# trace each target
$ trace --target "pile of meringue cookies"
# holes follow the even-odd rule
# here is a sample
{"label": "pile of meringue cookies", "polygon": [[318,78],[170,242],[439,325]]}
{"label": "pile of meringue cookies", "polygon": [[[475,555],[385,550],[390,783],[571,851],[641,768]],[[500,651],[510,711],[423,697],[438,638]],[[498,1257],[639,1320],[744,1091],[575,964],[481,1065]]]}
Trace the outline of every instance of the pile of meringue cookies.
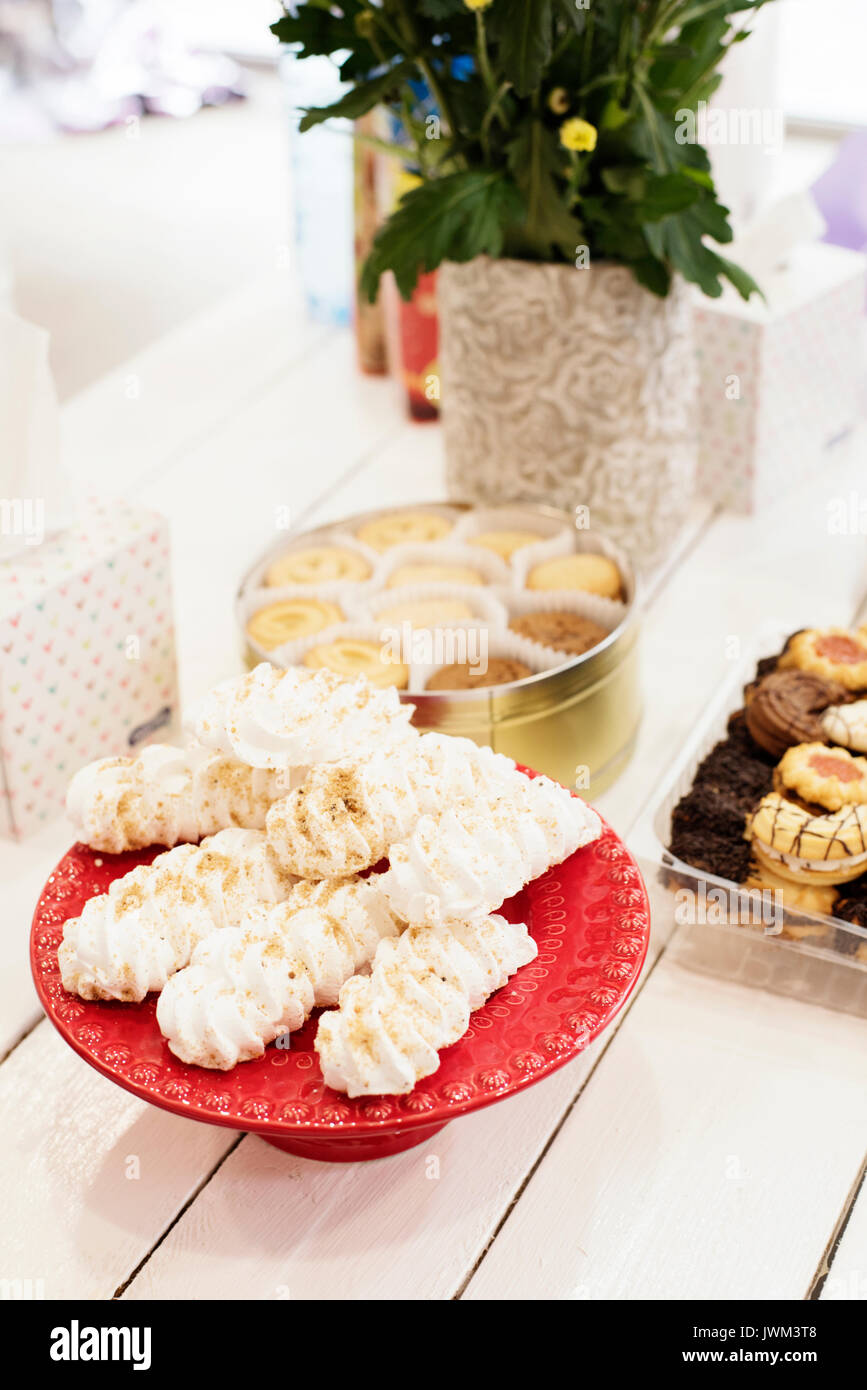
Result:
{"label": "pile of meringue cookies", "polygon": [[248,674],[217,685],[192,715],[184,748],[152,745],[135,758],[107,758],[82,769],[71,782],[67,806],[81,840],[98,853],[114,854],[160,844],[168,850],[120,877],[65,924],[59,959],[64,988],[87,1000],[139,1001],[157,991],[157,1021],[171,1051],[185,1063],[224,1070],[261,1055],[267,1045],[301,1027],[315,1008],[323,1008],[315,1042],[326,1084],[351,1096],[407,1092],[439,1066],[439,1053],[467,1031],[471,1013],[537,954],[527,927],[496,913],[508,897],[600,835],[600,820],[578,797],[545,777],[527,778],[510,759],[464,739],[416,731],[394,688],[376,689],[362,677],[347,682],[330,671],[279,670],[265,662]]}

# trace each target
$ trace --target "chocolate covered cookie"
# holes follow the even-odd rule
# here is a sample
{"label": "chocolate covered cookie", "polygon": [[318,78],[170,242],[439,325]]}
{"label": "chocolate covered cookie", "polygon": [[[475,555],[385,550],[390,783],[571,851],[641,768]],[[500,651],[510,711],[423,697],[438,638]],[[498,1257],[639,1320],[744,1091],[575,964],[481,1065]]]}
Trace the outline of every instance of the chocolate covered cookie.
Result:
{"label": "chocolate covered cookie", "polygon": [[821,716],[825,709],[848,697],[842,687],[815,674],[796,669],[775,671],[747,688],[745,714],[747,728],[755,743],[776,758],[781,758],[788,748],[797,744],[823,741],[824,735]]}

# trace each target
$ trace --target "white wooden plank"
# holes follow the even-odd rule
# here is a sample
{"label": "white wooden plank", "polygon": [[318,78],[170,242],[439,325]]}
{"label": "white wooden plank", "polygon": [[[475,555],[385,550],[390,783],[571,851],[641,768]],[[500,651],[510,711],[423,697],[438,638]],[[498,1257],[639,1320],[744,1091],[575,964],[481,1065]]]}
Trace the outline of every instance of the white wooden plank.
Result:
{"label": "white wooden plank", "polygon": [[0,840],[0,880],[3,884],[3,913],[0,922],[0,952],[4,966],[0,972],[0,1058],[5,1054],[42,1013],[32,981],[29,962],[30,927],[35,907],[48,875],[68,847],[73,837],[66,822],[60,820],[43,827],[31,837],[21,842]]}
{"label": "white wooden plank", "polygon": [[663,958],[569,1118],[464,1293],[470,1299],[583,1298],[648,1299],[803,1298],[809,1290],[818,1259],[863,1158],[867,1106],[862,1061],[867,1039],[867,1021],[683,972]]}
{"label": "white wooden plank", "polygon": [[309,322],[294,277],[274,272],[244,287],[207,312],[190,319],[64,404],[61,419],[63,460],[84,492],[127,496],[138,481],[164,469],[270,385],[283,379],[291,367],[327,345],[333,332]]}
{"label": "white wooden plank", "polygon": [[819,1297],[821,1301],[867,1301],[867,1202],[865,1198],[863,1170],[853,1186],[852,1201],[842,1216],[841,1225],[845,1222],[837,1247],[829,1249],[827,1258],[819,1272]]}
{"label": "white wooden plank", "polygon": [[236,1140],[231,1131],[172,1116],[140,1101],[85,1065],[44,1021],[0,1066],[0,1185],[5,1195],[0,1278],[41,1281],[44,1298],[110,1299],[146,1255],[172,1218]]}
{"label": "white wooden plank", "polygon": [[[390,1159],[353,1165],[332,1165],[292,1157],[251,1136],[246,1138],[182,1217],[125,1292],[125,1299],[180,1298],[193,1286],[200,1298],[445,1299],[456,1294],[461,1271],[472,1267],[520,1183],[527,1159],[526,1147],[512,1144],[514,1134],[528,1134],[531,1153],[537,1155],[589,1065],[589,1059],[580,1059],[524,1095],[453,1122],[426,1144]],[[479,1159],[494,1149],[500,1156],[495,1168]]]}

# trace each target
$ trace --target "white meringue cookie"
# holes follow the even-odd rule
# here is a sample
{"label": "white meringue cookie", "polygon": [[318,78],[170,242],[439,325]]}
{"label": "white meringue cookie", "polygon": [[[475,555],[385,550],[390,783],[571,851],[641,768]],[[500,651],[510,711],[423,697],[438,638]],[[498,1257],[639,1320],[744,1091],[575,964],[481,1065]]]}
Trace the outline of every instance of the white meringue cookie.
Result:
{"label": "white meringue cookie", "polygon": [[448,925],[468,917],[490,913],[529,882],[598,836],[601,828],[597,814],[561,786],[544,777],[529,779],[521,775],[487,802],[482,798],[449,807],[438,816],[422,816],[408,840],[391,846],[388,871],[382,876],[382,887],[394,912],[413,925]]}
{"label": "white meringue cookie", "polygon": [[161,990],[170,976],[187,963],[196,944],[212,932],[236,922],[256,903],[277,903],[287,896],[296,881],[278,865],[262,832],[235,828],[222,831],[197,846],[182,845],[157,857],[150,866],[140,866],[110,885],[108,892],[87,901],[80,916],[66,921],[58,956],[64,988],[86,999],[140,1000],[149,992]]}
{"label": "white meringue cookie", "polygon": [[422,815],[436,813],[445,805],[495,799],[516,780],[525,781],[511,760],[469,741],[430,733],[395,749],[371,757],[320,765],[312,770],[302,786],[271,806],[266,822],[270,843],[284,867],[301,877],[315,879],[347,875],[372,866],[387,855],[392,844],[409,835]]}
{"label": "white meringue cookie", "polygon": [[335,1005],[344,982],[372,959],[381,940],[396,934],[401,927],[385,904],[374,877],[333,883],[299,884],[286,901],[269,910],[258,909],[248,914],[240,925],[214,934],[197,946],[189,965],[169,979],[158,1001],[157,1020],[171,1050],[185,1063],[224,1070],[262,1054],[266,1045],[280,1035],[301,1027],[314,1006]]}
{"label": "white meringue cookie", "polygon": [[73,777],[67,796],[67,811],[81,840],[95,850],[113,854],[161,843],[169,847],[184,842],[191,842],[234,826],[262,830],[269,805],[290,790],[291,783],[286,775],[249,768],[231,756],[196,747],[184,749],[159,744],[147,746],[136,758],[107,758],[88,765]]}
{"label": "white meringue cookie", "polygon": [[321,1016],[315,1042],[326,1085],[354,1096],[372,1094],[400,1094],[410,1092],[416,1083],[439,1068],[439,1051],[457,1041],[467,1029],[471,1012],[479,1007],[519,969],[537,956],[537,947],[524,924],[513,924],[498,915],[458,923],[453,927],[411,927],[397,940],[385,940],[377,949],[370,975],[351,978],[341,990],[339,1008]]}
{"label": "white meringue cookie", "polygon": [[284,672],[264,661],[246,675],[219,684],[192,714],[188,726],[196,740],[212,750],[230,753],[253,767],[283,770],[354,756],[361,747],[369,751],[416,735],[409,723],[414,707],[401,703],[395,687],[375,688],[363,677],[349,681],[326,669],[313,671],[296,666]]}

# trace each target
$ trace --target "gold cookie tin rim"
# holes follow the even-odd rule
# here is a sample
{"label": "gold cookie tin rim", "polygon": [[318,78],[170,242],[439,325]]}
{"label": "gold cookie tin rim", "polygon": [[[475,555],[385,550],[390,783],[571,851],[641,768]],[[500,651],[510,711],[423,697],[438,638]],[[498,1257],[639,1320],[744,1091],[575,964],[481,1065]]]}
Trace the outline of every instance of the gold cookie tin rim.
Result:
{"label": "gold cookie tin rim", "polygon": [[[413,703],[421,716],[427,708],[443,711],[448,706],[471,718],[475,711],[498,725],[513,717],[523,720],[533,713],[542,713],[552,705],[552,684],[569,686],[569,699],[575,699],[619,664],[614,652],[626,654],[637,639],[640,584],[631,560],[621,547],[604,533],[583,529],[571,513],[542,503],[517,501],[503,502],[544,519],[555,520],[575,530],[580,550],[605,555],[616,563],[622,578],[626,610],[620,623],[597,646],[571,660],[519,680],[478,690],[430,691],[400,690],[401,701]],[[303,530],[290,532],[273,542],[248,568],[241,580],[235,599],[236,615],[246,650],[260,661],[272,662],[273,656],[251,639],[239,611],[253,575],[285,551],[287,540],[312,539],[322,533],[339,528],[355,528],[372,518],[408,510],[419,511],[446,506],[462,512],[474,510],[477,504],[466,500],[434,500],[376,507]],[[495,713],[494,706],[506,706]],[[514,702],[514,712],[507,709]]]}

